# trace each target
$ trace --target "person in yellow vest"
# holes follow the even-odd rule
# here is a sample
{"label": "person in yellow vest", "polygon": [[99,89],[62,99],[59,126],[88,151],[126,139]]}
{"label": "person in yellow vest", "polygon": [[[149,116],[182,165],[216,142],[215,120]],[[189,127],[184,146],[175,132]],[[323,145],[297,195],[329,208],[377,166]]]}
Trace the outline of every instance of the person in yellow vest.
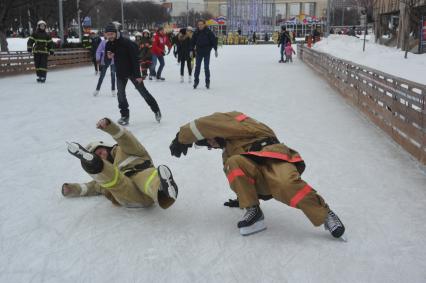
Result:
{"label": "person in yellow vest", "polygon": [[54,44],[50,36],[46,31],[47,25],[45,21],[41,20],[37,22],[37,27],[35,31],[30,37],[27,42],[27,51],[33,54],[34,58],[34,63],[36,71],[37,78],[37,82],[44,83],[46,79],[48,67],[48,56],[54,54]]}
{"label": "person in yellow vest", "polygon": [[211,115],[199,118],[182,126],[170,146],[171,154],[179,158],[182,154],[186,155],[187,151],[194,143],[199,146],[206,146],[223,150],[223,158],[224,170],[231,188],[237,194],[237,200],[231,200],[224,204],[231,207],[238,206],[247,211],[237,225],[242,235],[249,235],[266,229],[263,213],[259,206],[259,199],[266,200],[273,198],[290,206],[302,210],[315,227],[322,225],[336,238],[341,237],[346,229],[336,214],[332,212],[323,198],[307,183],[301,179],[301,175],[305,169],[305,164],[299,153],[280,142],[274,132],[266,125],[240,112],[235,111],[224,113],[215,113]]}
{"label": "person in yellow vest", "polygon": [[149,207],[157,202],[161,208],[166,209],[174,203],[178,194],[178,188],[173,178],[171,170],[165,165],[155,166],[149,154],[142,144],[134,137],[132,133],[122,127],[117,125],[108,118],[104,118],[97,122],[97,128],[111,135],[117,143],[116,145],[108,145],[103,142],[92,142],[86,148],[75,142],[68,143],[68,152],[79,159],[84,170],[91,176],[93,180],[87,183],[64,183],[62,187],[62,194],[66,197],[82,197],[98,195],[104,195],[116,205],[131,208]]}

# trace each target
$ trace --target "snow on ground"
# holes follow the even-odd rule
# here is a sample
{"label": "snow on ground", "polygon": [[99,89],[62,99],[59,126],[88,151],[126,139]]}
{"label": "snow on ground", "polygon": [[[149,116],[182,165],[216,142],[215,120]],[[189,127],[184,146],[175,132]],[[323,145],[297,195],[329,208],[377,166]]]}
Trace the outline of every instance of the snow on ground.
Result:
{"label": "snow on ground", "polygon": [[[219,50],[219,59],[212,58],[212,82],[210,91],[202,87],[194,91],[189,83],[179,84],[178,67],[171,56],[166,56],[165,83],[147,82],[147,87],[157,99],[164,115],[161,124],[156,123],[148,107],[132,86],[128,85],[128,97],[131,107],[131,122],[129,129],[145,144],[156,164],[169,164],[180,187],[178,202],[166,211],[158,207],[136,210],[115,207],[103,197],[66,199],[61,196],[60,187],[65,182],[81,182],[91,180],[80,167],[79,162],[66,151],[65,141],[77,141],[84,144],[94,140],[113,141],[110,137],[95,128],[96,121],[103,117],[119,118],[116,99],[109,96],[107,77],[99,97],[92,97],[96,82],[93,66],[50,72],[46,85],[38,85],[33,74],[0,79],[1,120],[0,207],[0,282],[424,282],[426,275],[426,189],[426,175],[423,168],[381,131],[350,106],[318,76],[296,58],[293,64],[278,64],[279,50],[275,45],[260,46],[227,46]],[[197,117],[217,111],[228,111],[237,109],[271,126],[282,141],[299,151],[307,162],[307,169],[303,176],[327,201],[347,227],[348,244],[334,239],[322,227],[314,228],[301,212],[273,200],[261,203],[269,230],[249,237],[240,237],[236,225],[244,211],[224,207],[222,202],[234,196],[221,169],[221,155],[219,151],[190,148],[188,156],[178,159],[170,156],[168,147],[179,126]]]}
{"label": "snow on ground", "polygon": [[314,49],[331,54],[331,55],[363,65],[397,76],[423,84],[426,84],[426,77],[425,73],[426,67],[426,54],[417,54],[409,53],[407,59],[404,59],[405,52],[395,48],[374,43],[374,36],[369,36],[366,46],[365,52],[363,52],[363,38],[358,38],[349,36],[335,35],[330,35],[329,37],[322,40],[314,45]]}

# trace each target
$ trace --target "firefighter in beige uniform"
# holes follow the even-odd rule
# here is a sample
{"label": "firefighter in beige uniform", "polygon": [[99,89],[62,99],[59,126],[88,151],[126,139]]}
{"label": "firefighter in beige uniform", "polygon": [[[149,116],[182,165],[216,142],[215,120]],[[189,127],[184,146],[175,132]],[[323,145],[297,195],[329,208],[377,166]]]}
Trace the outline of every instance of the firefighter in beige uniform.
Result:
{"label": "firefighter in beige uniform", "polygon": [[225,203],[225,205],[239,204],[240,208],[247,209],[243,218],[238,224],[241,235],[248,235],[266,229],[263,213],[259,207],[259,199],[267,200],[273,198],[286,204],[302,210],[314,226],[324,225],[336,239],[344,234],[344,227],[340,220],[329,208],[322,197],[309,185],[300,178],[305,168],[305,164],[298,152],[279,142],[274,132],[267,126],[237,111],[226,113],[215,113],[209,116],[199,118],[181,127],[170,147],[172,155],[179,157],[182,153],[186,155],[188,149],[193,144],[223,149],[223,156],[224,170],[232,190],[236,193],[238,200]]}
{"label": "firefighter in beige uniform", "polygon": [[68,151],[73,155],[81,160],[82,167],[94,180],[90,182],[81,184],[73,183],[65,183],[62,187],[62,194],[66,197],[91,196],[103,194],[115,204],[131,208],[144,207],[150,206],[154,203],[158,203],[160,207],[166,209],[174,203],[178,193],[178,189],[174,181],[170,170],[166,165],[161,165],[155,168],[151,158],[146,150],[138,140],[127,130],[117,125],[107,118],[103,118],[97,123],[97,127],[109,134],[114,138],[117,144],[113,146],[109,146],[102,142],[92,142],[85,148],[77,143],[68,143]]}

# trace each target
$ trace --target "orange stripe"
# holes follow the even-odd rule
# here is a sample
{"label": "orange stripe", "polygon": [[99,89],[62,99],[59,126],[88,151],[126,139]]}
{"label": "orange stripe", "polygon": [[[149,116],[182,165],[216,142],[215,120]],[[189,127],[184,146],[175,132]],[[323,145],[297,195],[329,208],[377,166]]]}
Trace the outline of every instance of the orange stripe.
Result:
{"label": "orange stripe", "polygon": [[248,118],[249,117],[244,114],[241,114],[235,117],[235,119],[239,122],[240,122]]}
{"label": "orange stripe", "polygon": [[[246,176],[244,172],[239,168],[232,170],[227,176],[229,183],[232,183],[236,177],[245,176]],[[255,180],[251,178],[247,177],[249,183],[254,184],[255,182]]]}
{"label": "orange stripe", "polygon": [[296,193],[293,197],[290,202],[290,206],[292,207],[296,207],[296,206],[306,195],[312,191],[312,188],[308,185],[307,185],[304,187]]}
{"label": "orange stripe", "polygon": [[261,151],[263,152],[247,152],[242,154],[246,154],[253,155],[262,157],[273,158],[283,160],[291,163],[295,163],[303,161],[303,159],[299,156],[297,156],[291,157],[286,154],[275,152]]}

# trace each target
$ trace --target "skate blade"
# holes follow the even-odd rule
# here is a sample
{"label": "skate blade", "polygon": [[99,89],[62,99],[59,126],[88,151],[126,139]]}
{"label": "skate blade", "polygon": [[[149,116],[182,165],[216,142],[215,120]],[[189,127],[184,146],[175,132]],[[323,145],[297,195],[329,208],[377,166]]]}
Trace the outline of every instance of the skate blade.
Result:
{"label": "skate blade", "polygon": [[91,154],[80,150],[79,146],[74,143],[70,142],[66,142],[68,146],[67,148],[70,153],[74,155],[79,154],[83,157],[84,160],[88,161],[92,161],[93,159],[93,155]]}
{"label": "skate blade", "polygon": [[172,174],[170,170],[167,166],[163,165],[158,166],[158,170],[160,177],[167,185],[167,191],[170,197],[176,200],[177,198],[177,188],[174,187],[172,183]]}
{"label": "skate blade", "polygon": [[342,235],[339,239],[344,242],[347,243],[348,241],[346,236]]}
{"label": "skate blade", "polygon": [[247,236],[263,231],[267,229],[266,225],[263,219],[260,221],[259,221],[250,226],[246,227],[239,228],[241,236]]}

